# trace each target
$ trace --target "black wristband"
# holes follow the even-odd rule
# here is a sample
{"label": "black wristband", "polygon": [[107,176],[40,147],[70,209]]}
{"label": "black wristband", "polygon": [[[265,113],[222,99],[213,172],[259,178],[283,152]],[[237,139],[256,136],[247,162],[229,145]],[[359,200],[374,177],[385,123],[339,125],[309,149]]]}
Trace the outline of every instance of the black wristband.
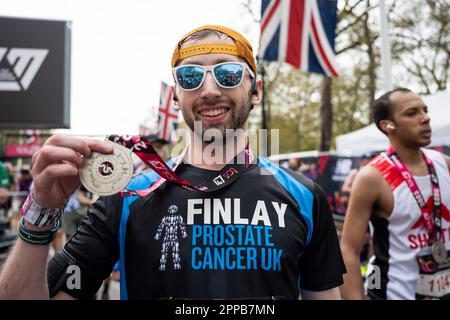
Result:
{"label": "black wristband", "polygon": [[20,222],[18,233],[19,238],[28,244],[45,246],[50,244],[54,239],[56,235],[56,232],[59,226],[60,222],[59,220],[53,223],[52,229],[42,231],[26,229],[25,224],[25,220],[23,217]]}

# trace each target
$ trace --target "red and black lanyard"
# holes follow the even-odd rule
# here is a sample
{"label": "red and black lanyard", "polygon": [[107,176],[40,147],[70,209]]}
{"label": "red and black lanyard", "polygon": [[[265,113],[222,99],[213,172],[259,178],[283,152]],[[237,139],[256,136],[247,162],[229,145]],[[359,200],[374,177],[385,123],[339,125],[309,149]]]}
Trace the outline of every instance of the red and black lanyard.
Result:
{"label": "red and black lanyard", "polygon": [[430,212],[426,205],[426,202],[411,173],[395,151],[391,146],[386,152],[396,168],[401,174],[412,193],[417,203],[418,204],[428,232],[430,236],[430,240],[433,242],[439,240],[441,236],[441,196],[438,179],[435,168],[431,160],[427,157],[422,150],[421,153],[428,170],[430,176],[433,199],[433,212]]}
{"label": "red and black lanyard", "polygon": [[[182,188],[190,190],[208,192],[212,192],[225,187],[238,179],[239,175],[243,173],[250,165],[254,159],[253,153],[247,144],[244,150],[234,159],[238,159],[237,163],[232,162],[226,165],[222,170],[217,172],[217,176],[202,183],[194,185],[176,175],[174,171],[182,161],[187,151],[187,147],[176,159],[174,165],[171,170],[155,150],[149,140],[142,136],[110,135],[107,140],[114,142],[132,150],[143,162],[161,176],[149,189],[132,191],[130,190],[124,190],[123,194],[144,196],[156,189],[166,180]],[[239,160],[244,155],[244,163],[240,165]]]}

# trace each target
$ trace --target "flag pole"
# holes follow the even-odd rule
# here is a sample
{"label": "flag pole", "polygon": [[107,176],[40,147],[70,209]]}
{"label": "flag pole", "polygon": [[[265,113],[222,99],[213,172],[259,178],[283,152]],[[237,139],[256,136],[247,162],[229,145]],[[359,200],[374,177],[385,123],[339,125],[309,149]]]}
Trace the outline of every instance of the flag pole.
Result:
{"label": "flag pole", "polygon": [[265,98],[266,94],[264,89],[265,83],[265,69],[263,63],[259,57],[257,57],[258,68],[261,76],[262,84],[263,82],[262,98],[261,102],[262,112],[262,129],[267,129],[267,123],[265,105]]}
{"label": "flag pole", "polygon": [[[266,96],[265,87],[265,70],[264,65],[262,59],[261,60],[259,56],[257,56],[257,65],[262,82],[262,93],[261,106],[262,110],[261,114],[262,118],[261,125],[261,129],[266,130],[267,130],[267,119],[265,105]],[[268,156],[267,150],[269,149],[267,144],[268,142],[267,136],[265,136],[266,141],[260,141],[259,145],[262,150],[259,150],[261,155],[266,156]],[[264,135],[260,135],[259,138],[263,138]]]}
{"label": "flag pole", "polygon": [[393,87],[392,83],[391,60],[391,52],[389,35],[388,30],[388,25],[387,12],[386,7],[385,0],[379,0],[380,14],[381,36],[381,40],[382,44],[381,49],[381,62],[383,73],[383,84],[385,91],[390,91]]}

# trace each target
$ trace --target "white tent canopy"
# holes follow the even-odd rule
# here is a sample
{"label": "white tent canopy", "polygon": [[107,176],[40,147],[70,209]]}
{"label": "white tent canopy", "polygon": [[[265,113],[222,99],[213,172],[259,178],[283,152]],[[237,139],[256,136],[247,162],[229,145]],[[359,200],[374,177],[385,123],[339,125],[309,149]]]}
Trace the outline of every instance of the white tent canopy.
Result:
{"label": "white tent canopy", "polygon": [[[336,148],[339,153],[359,154],[370,151],[378,151],[386,149],[388,145],[388,140],[386,136],[379,131],[375,124],[372,124],[347,134],[341,135],[336,137]],[[442,91],[434,95],[421,97],[429,108],[429,114],[431,119],[432,133],[432,141],[430,146],[435,146],[450,145],[450,91]]]}

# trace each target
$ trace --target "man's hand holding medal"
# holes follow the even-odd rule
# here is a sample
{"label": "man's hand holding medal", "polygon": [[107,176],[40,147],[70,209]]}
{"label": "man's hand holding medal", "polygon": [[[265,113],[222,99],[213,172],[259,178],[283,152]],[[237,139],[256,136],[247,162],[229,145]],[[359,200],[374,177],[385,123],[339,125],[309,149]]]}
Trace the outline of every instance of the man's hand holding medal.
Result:
{"label": "man's hand holding medal", "polygon": [[107,155],[113,153],[113,148],[110,142],[96,140],[82,139],[67,135],[57,134],[48,139],[44,146],[37,152],[34,155],[32,160],[33,164],[32,172],[34,184],[32,193],[34,201],[44,208],[58,208],[65,204],[68,197],[79,187],[81,183],[79,175],[80,169],[87,158],[91,156],[93,152]]}

